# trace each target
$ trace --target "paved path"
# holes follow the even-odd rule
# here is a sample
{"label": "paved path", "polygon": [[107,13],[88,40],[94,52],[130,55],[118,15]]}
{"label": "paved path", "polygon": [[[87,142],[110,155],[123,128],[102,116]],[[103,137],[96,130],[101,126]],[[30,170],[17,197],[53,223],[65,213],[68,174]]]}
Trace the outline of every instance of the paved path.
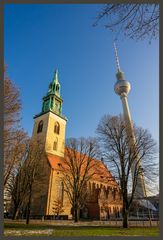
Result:
{"label": "paved path", "polygon": [[[31,219],[30,222],[32,224],[38,224],[42,225],[46,224],[49,225],[66,226],[114,226],[121,227],[122,225],[122,221],[80,221],[76,223],[75,223],[71,220],[45,220],[43,221],[39,220],[35,220]],[[138,227],[150,227],[150,222],[146,220],[147,221],[142,221],[142,220],[140,221],[129,221],[129,226]],[[25,220],[14,220],[5,219],[4,222],[7,223],[25,223]],[[159,221],[152,221],[152,226],[157,227],[155,226],[159,226]]]}

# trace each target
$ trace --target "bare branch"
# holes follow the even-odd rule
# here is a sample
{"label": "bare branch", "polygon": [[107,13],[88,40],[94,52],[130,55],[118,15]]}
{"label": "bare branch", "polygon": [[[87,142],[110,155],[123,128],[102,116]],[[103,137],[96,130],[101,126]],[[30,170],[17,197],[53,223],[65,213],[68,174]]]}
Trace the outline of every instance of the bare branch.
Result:
{"label": "bare branch", "polygon": [[95,22],[92,26],[97,26],[98,23],[103,20],[107,17],[105,27],[111,30],[112,31],[117,32],[117,35],[119,35],[123,32],[125,36],[136,40],[139,40],[150,37],[150,41],[153,39],[157,38],[159,35],[159,4],[107,4],[101,11],[98,15]]}

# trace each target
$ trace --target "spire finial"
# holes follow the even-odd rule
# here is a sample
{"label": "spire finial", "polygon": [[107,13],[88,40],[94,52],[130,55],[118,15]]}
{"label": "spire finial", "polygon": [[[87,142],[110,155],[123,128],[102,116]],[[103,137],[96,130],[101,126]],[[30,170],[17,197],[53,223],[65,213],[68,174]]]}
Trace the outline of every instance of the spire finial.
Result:
{"label": "spire finial", "polygon": [[115,53],[116,63],[118,70],[119,73],[120,71],[120,67],[118,55],[116,45],[114,40],[114,49]]}
{"label": "spire finial", "polygon": [[54,75],[54,81],[57,82],[58,82],[58,69],[56,69]]}

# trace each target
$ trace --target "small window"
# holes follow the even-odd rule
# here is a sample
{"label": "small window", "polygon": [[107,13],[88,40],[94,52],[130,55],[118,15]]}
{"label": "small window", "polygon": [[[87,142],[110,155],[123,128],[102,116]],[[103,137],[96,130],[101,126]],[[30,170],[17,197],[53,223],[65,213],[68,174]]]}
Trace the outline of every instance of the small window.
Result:
{"label": "small window", "polygon": [[52,87],[52,86],[51,82],[49,86],[49,91],[51,91]]}
{"label": "small window", "polygon": [[37,133],[38,133],[42,132],[43,128],[43,121],[41,120],[38,125]]}
{"label": "small window", "polygon": [[53,144],[53,150],[57,150],[58,140],[56,139]]}
{"label": "small window", "polygon": [[54,133],[55,133],[59,134],[60,130],[60,126],[58,122],[56,122],[54,126]]}

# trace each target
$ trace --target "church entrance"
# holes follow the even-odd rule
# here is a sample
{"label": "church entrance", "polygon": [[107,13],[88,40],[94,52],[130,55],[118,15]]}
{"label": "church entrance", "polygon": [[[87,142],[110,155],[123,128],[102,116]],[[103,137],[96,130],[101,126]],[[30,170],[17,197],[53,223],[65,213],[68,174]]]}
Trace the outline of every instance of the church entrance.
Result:
{"label": "church entrance", "polygon": [[88,209],[89,208],[85,207],[81,209],[80,210],[80,218],[83,219],[88,219]]}

